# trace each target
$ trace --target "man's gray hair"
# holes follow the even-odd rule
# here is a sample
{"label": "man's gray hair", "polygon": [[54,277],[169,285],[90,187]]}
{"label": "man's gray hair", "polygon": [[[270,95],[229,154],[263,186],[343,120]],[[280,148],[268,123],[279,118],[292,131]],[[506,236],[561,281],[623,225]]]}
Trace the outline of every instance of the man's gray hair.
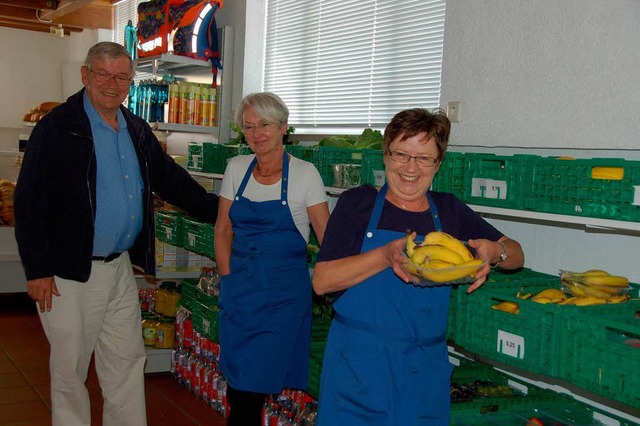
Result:
{"label": "man's gray hair", "polygon": [[136,65],[132,59],[129,53],[125,48],[125,47],[117,43],[111,42],[99,42],[90,48],[87,54],[84,65],[88,67],[92,64],[95,59],[100,58],[107,58],[116,59],[121,57],[125,57],[129,59],[131,67],[131,75],[135,75],[135,69]]}

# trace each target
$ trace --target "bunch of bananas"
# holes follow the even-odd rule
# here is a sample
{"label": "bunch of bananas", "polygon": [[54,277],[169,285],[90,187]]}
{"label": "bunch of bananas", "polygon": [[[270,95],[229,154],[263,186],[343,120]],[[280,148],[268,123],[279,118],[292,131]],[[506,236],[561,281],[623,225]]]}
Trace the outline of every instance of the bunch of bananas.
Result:
{"label": "bunch of bananas", "polygon": [[471,282],[484,262],[479,259],[475,259],[467,247],[460,241],[447,233],[435,231],[427,234],[423,242],[418,245],[411,236],[407,234],[406,253],[410,261],[404,264],[405,269],[415,275],[436,283],[447,283],[465,279]]}
{"label": "bunch of bananas", "polygon": [[613,275],[606,271],[598,269],[592,269],[582,272],[560,271],[561,282],[564,290],[573,296],[567,300],[565,304],[571,304],[582,305],[589,304],[622,303],[629,299],[628,293],[630,289],[628,278],[621,276]]}

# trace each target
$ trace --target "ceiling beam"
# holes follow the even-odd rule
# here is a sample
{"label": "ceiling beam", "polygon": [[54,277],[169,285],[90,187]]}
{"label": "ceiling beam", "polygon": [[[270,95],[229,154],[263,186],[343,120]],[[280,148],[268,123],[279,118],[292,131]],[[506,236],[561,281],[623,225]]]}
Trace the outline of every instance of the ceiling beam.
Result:
{"label": "ceiling beam", "polygon": [[[0,18],[0,27],[4,27],[24,30],[42,32],[46,33],[50,33],[51,24],[44,24],[25,22],[20,22],[12,21]],[[73,32],[81,32],[84,30],[81,28],[65,27],[63,28],[65,36],[69,36]]]}
{"label": "ceiling beam", "polygon": [[57,8],[59,0],[0,0],[0,5],[5,5],[33,9],[49,9],[53,10]]}
{"label": "ceiling beam", "polygon": [[55,19],[76,11],[81,8],[88,5],[94,1],[92,0],[61,0],[56,10],[43,10],[41,16],[44,19]]}

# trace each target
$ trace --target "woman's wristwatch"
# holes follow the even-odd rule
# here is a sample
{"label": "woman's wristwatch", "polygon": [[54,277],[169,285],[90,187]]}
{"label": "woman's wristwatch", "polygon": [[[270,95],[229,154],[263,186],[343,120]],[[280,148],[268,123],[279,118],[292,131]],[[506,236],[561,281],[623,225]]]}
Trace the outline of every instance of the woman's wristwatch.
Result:
{"label": "woman's wristwatch", "polygon": [[502,249],[501,253],[499,257],[500,260],[494,264],[491,265],[492,268],[494,268],[498,266],[501,262],[507,259],[507,252],[506,245],[501,241],[496,242],[500,245]]}

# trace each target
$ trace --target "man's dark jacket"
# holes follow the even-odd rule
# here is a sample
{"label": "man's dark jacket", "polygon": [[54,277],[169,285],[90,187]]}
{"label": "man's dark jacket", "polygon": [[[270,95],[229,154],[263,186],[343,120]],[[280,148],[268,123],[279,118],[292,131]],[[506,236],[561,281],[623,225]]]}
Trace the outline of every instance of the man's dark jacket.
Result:
{"label": "man's dark jacket", "polygon": [[[83,282],[90,278],[96,208],[96,159],[90,122],[84,110],[82,89],[46,115],[34,128],[27,144],[15,192],[15,232],[20,255],[28,280],[53,276]],[[208,193],[181,167],[162,151],[161,146],[147,123],[121,106],[138,159],[144,187],[143,196],[143,223],[141,231],[129,253],[133,264],[142,268],[149,274],[155,274],[155,242],[153,200],[152,192],[164,200],[183,209],[198,220],[214,224],[217,213],[218,197]]]}

